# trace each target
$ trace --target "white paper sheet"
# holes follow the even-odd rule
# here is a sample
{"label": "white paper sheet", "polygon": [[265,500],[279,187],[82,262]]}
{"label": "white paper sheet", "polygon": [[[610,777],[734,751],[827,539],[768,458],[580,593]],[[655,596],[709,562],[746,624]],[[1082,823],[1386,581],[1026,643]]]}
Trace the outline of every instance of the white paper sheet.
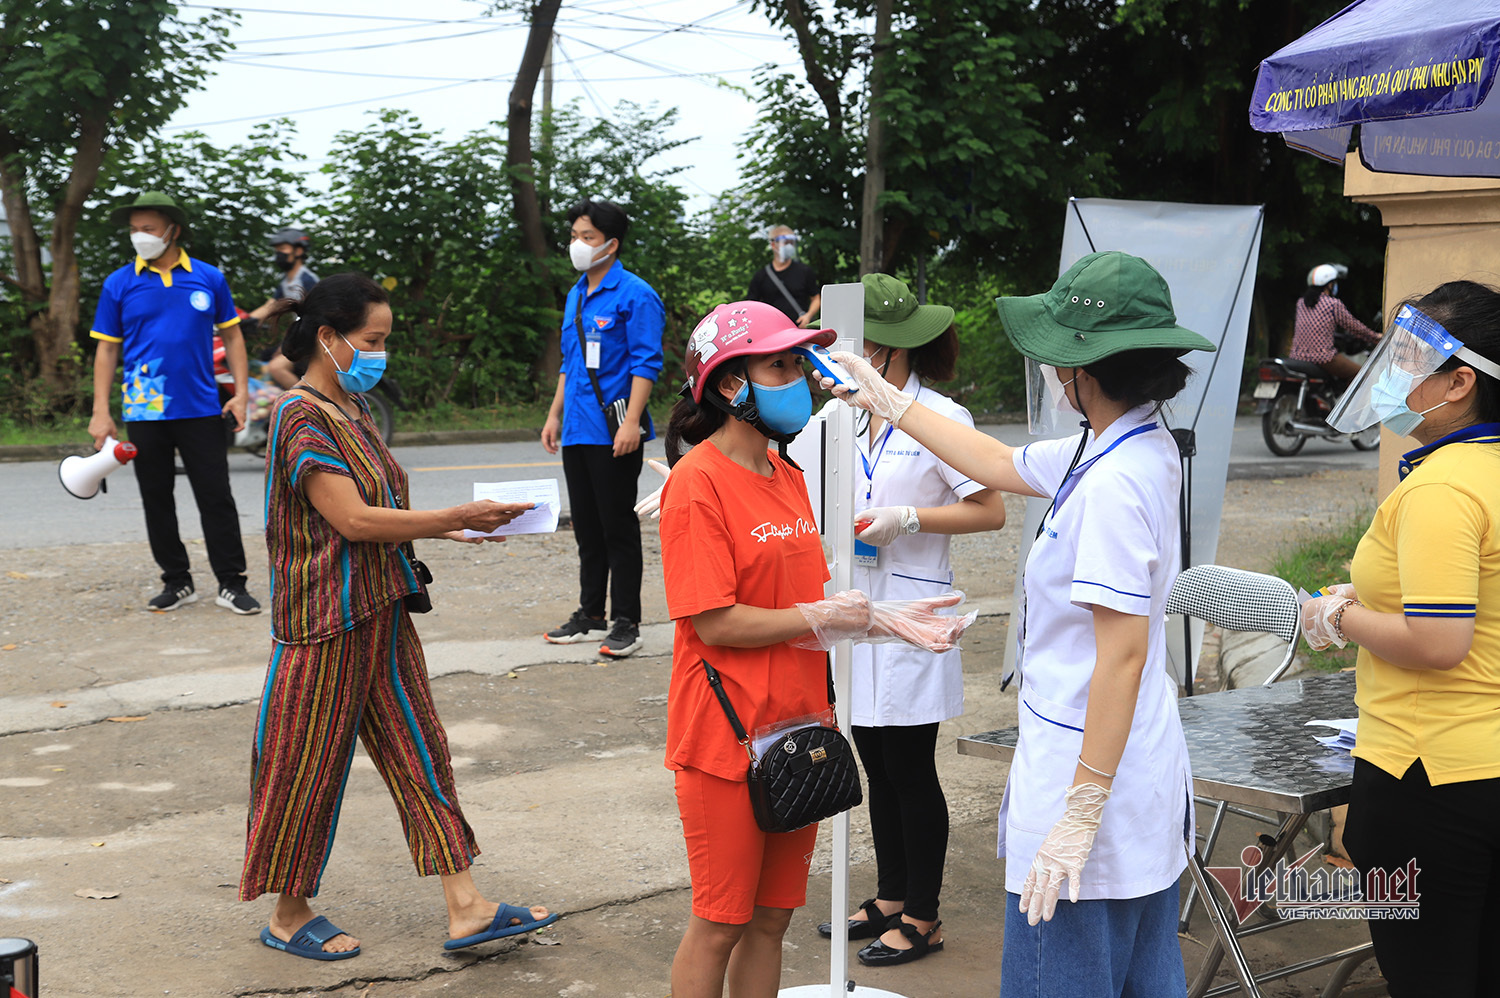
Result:
{"label": "white paper sheet", "polygon": [[1306,722],[1307,726],[1326,726],[1338,729],[1337,734],[1328,736],[1314,736],[1315,740],[1328,747],[1346,751],[1350,751],[1355,747],[1358,719],[1358,718],[1323,720],[1314,720]]}
{"label": "white paper sheet", "polygon": [[473,500],[489,500],[505,503],[534,503],[535,507],[489,533],[471,530],[464,530],[465,537],[500,536],[556,532],[558,526],[560,511],[560,495],[558,482],[556,479],[486,483],[473,483]]}

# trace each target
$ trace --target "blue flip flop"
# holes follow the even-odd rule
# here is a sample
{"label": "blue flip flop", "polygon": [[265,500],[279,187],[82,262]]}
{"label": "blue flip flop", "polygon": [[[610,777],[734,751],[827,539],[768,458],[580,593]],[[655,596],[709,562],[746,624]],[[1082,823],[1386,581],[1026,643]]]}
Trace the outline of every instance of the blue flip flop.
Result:
{"label": "blue flip flop", "polygon": [[[442,944],[445,950],[454,950],[464,948],[485,942],[528,932],[550,925],[561,917],[555,912],[540,920],[533,919],[529,908],[505,904],[501,904],[489,928],[477,934],[446,941]],[[520,919],[520,924],[509,924],[512,919]]]}
{"label": "blue flip flop", "polygon": [[361,951],[359,947],[344,952],[326,952],[321,948],[327,941],[344,932],[320,915],[305,924],[289,941],[283,941],[274,936],[268,927],[262,929],[261,940],[266,946],[308,959],[323,961],[344,960],[358,955]]}

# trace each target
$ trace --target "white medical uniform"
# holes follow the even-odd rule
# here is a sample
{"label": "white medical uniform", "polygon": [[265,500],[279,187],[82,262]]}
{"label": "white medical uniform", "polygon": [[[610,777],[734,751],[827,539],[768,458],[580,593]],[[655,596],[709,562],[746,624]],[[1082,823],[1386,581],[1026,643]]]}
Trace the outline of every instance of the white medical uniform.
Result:
{"label": "white medical uniform", "polygon": [[[1186,865],[1185,842],[1192,842],[1191,775],[1173,682],[1166,668],[1165,603],[1180,566],[1179,519],[1180,460],[1176,443],[1148,404],[1127,412],[1089,443],[1030,553],[1025,570],[1025,601],[1021,659],[1020,736],[1000,810],[999,855],[1007,859],[1006,890],[1019,894],[1040,843],[1064,813],[1064,791],[1072,782],[1081,748],[1088,695],[1097,655],[1091,608],[1098,605],[1149,619],[1148,650],[1130,732],[1094,846],[1082,871],[1080,899],[1129,899],[1156,893],[1175,884]],[[1057,495],[1077,444],[1077,437],[1035,442],[1016,452],[1015,465],[1021,477],[1040,494]]]}
{"label": "white medical uniform", "polygon": [[[924,725],[959,716],[963,711],[961,651],[932,653],[901,643],[871,645],[855,643],[850,688],[851,724],[864,727]],[[887,424],[872,443],[867,433],[858,438],[857,448],[863,474],[857,480],[856,511],[889,506],[939,507],[959,501],[986,488],[944,464],[919,442]],[[877,566],[855,565],[853,584],[876,600],[905,600],[937,596],[953,589],[949,534],[920,533],[900,536],[879,549]],[[973,418],[964,407],[922,384],[916,374],[911,374],[903,390],[940,415],[972,428]]]}

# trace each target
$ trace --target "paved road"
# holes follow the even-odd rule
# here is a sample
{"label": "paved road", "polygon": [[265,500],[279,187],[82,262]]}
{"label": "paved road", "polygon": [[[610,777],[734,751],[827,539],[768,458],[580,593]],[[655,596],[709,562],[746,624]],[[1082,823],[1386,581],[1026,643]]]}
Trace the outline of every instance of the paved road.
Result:
{"label": "paved road", "polygon": [[[55,461],[0,464],[0,508],[5,511],[0,536],[0,548],[36,547],[81,542],[145,541],[144,523],[132,469],[127,467],[109,478],[111,491],[84,502],[70,498],[58,483]],[[472,482],[562,478],[560,458],[547,454],[539,443],[495,443],[396,448],[394,453],[411,474],[413,499],[418,505],[439,506],[455,504],[472,498]],[[1276,458],[1264,447],[1257,418],[1243,417],[1236,420],[1229,478],[1260,479],[1295,477],[1330,468],[1375,468],[1379,452],[1356,452],[1351,445],[1310,441],[1296,458]],[[238,451],[230,456],[231,478],[245,533],[263,531],[263,462]],[[183,538],[202,538],[186,478],[177,478]],[[981,427],[996,438],[1018,445],[1030,440],[1023,424],[1004,424]],[[658,477],[648,469],[641,476],[642,496],[658,487]],[[647,456],[663,457],[660,440],[647,446]],[[566,488],[562,489],[563,505],[567,508]]]}

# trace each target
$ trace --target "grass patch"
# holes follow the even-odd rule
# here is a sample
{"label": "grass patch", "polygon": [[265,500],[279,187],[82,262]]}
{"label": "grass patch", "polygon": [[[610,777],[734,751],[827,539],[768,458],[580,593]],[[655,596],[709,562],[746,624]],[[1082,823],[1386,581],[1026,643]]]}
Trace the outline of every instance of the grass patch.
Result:
{"label": "grass patch", "polygon": [[91,440],[87,432],[88,420],[82,417],[71,418],[60,417],[45,424],[25,423],[8,419],[0,419],[0,446],[91,446]]}
{"label": "grass patch", "polygon": [[[1353,516],[1345,522],[1319,533],[1280,553],[1272,564],[1269,573],[1310,592],[1321,586],[1349,581],[1349,565],[1359,541],[1367,530],[1372,514]],[[1343,650],[1331,646],[1324,651],[1309,651],[1309,663],[1312,668],[1325,672],[1334,672],[1354,665],[1358,649],[1357,645],[1351,643]]]}

